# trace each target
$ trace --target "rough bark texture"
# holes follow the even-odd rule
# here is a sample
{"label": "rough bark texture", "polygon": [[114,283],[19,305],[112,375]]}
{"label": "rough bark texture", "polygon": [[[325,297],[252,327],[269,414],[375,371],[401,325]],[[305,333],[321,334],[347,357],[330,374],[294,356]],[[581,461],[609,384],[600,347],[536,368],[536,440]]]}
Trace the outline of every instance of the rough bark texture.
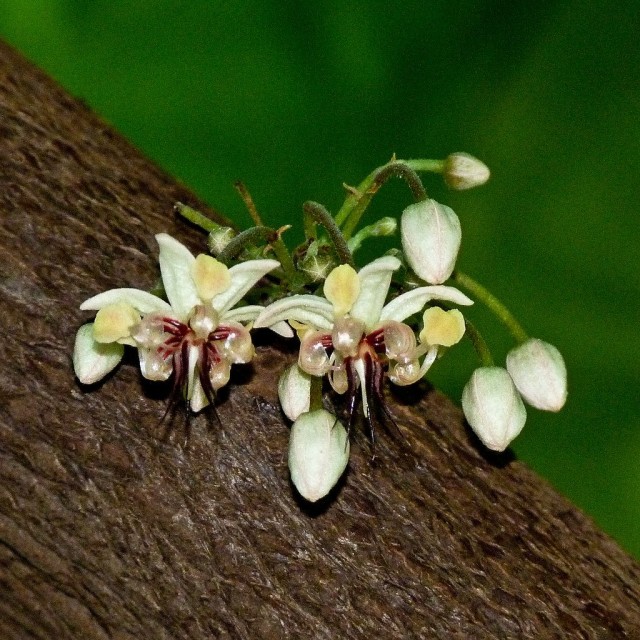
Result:
{"label": "rough bark texture", "polygon": [[86,391],[74,379],[69,359],[76,329],[87,318],[77,308],[86,297],[115,286],[151,287],[157,276],[155,232],[167,231],[199,250],[204,239],[171,216],[176,199],[200,205],[186,190],[155,167],[86,108],[5,45],[0,45],[0,438],[0,638],[403,638],[640,638],[640,567],[583,515],[522,464],[507,456],[488,458],[465,427],[460,410],[443,396],[426,388],[391,405],[410,446],[381,435],[374,465],[366,442],[354,443],[348,477],[327,503],[313,509],[294,497],[286,466],[288,429],[276,404],[275,379],[291,353],[262,346],[244,385],[234,385],[218,407],[222,429],[203,416],[191,420],[188,439],[180,419],[169,441],[162,441],[159,425],[167,399],[152,386],[142,385],[136,367],[126,363],[100,387]]}

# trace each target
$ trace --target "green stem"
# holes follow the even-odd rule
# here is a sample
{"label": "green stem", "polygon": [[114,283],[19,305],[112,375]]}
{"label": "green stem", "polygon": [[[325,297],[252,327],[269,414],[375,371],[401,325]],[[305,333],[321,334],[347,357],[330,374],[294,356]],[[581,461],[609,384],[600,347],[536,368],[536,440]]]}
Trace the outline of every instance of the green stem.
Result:
{"label": "green stem", "polygon": [[341,263],[348,264],[353,267],[355,266],[351,252],[350,252],[345,238],[334,220],[328,211],[319,203],[309,201],[303,204],[303,212],[312,218],[319,224],[323,225],[327,231],[332,242],[335,248]]}
{"label": "green stem", "polygon": [[471,342],[481,362],[482,366],[488,367],[490,366],[494,366],[494,361],[490,350],[486,342],[481,334],[471,322],[465,318],[465,335]]}
{"label": "green stem", "polygon": [[272,242],[272,247],[275,255],[282,267],[284,271],[286,279],[290,282],[292,282],[296,276],[296,269],[290,253],[286,245],[278,232],[276,232],[277,236],[276,240]]}
{"label": "green stem", "polygon": [[413,159],[411,160],[405,160],[406,164],[412,169],[417,172],[443,173],[446,165],[446,160],[418,159]]}
{"label": "green stem", "polygon": [[177,201],[174,206],[174,211],[190,222],[208,233],[215,231],[221,227],[219,226],[228,226],[235,229],[235,225],[221,214],[216,211],[216,215],[220,218],[222,222],[218,223],[212,220],[200,212],[187,205]]}
{"label": "green stem", "polygon": [[316,221],[308,212],[304,211],[303,216],[303,225],[305,237],[306,240],[316,240],[317,236]]}
{"label": "green stem", "polygon": [[410,188],[416,201],[421,201],[427,198],[427,193],[417,173],[406,161],[398,160],[393,160],[387,164],[374,170],[358,187],[350,192],[336,217],[336,223],[343,228],[344,238],[349,239],[373,197],[384,183],[392,177],[399,177],[405,180]]}
{"label": "green stem", "polygon": [[505,325],[516,341],[520,343],[524,342],[528,339],[528,335],[524,329],[505,305],[482,285],[467,275],[457,270],[453,274],[453,279],[459,284],[487,306],[488,309]]}
{"label": "green stem", "polygon": [[296,275],[296,270],[290,254],[285,244],[280,237],[278,231],[268,227],[259,226],[257,227],[252,227],[242,232],[232,239],[218,256],[218,260],[226,264],[238,255],[242,250],[251,246],[255,246],[263,242],[270,243],[276,257],[280,263],[284,271],[286,279],[292,282]]}
{"label": "green stem", "polygon": [[310,397],[310,405],[309,410],[312,411],[323,409],[322,381],[322,378],[317,376],[311,376]]}
{"label": "green stem", "polygon": [[242,199],[256,228],[264,226],[251,195],[246,186],[243,182],[238,180],[234,184],[235,187]]}

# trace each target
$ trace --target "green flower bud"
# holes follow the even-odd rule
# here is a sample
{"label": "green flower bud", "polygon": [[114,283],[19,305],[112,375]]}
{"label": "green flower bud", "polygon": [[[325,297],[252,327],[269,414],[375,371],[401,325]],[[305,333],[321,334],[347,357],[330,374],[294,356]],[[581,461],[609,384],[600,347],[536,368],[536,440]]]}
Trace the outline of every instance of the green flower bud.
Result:
{"label": "green flower bud", "polygon": [[503,451],[520,432],[526,422],[526,411],[521,398],[508,372],[500,367],[491,366],[476,369],[464,389],[462,396],[462,406],[466,419],[478,437],[487,448],[497,451]]}
{"label": "green flower bud", "polygon": [[509,352],[506,359],[506,366],[517,388],[527,403],[538,409],[557,412],[564,406],[567,395],[567,373],[565,364],[562,356],[556,347],[539,339],[530,339]]}
{"label": "green flower bud", "polygon": [[349,239],[348,244],[349,250],[353,253],[359,249],[363,241],[371,237],[381,237],[393,235],[396,231],[397,227],[397,220],[392,217],[384,217],[372,224],[363,228],[351,238]]}
{"label": "green flower bud", "polygon": [[458,217],[452,209],[433,200],[428,199],[409,206],[403,211],[401,219],[401,241],[407,261],[415,273],[430,284],[440,284],[447,280],[453,271],[461,241],[461,227]]}

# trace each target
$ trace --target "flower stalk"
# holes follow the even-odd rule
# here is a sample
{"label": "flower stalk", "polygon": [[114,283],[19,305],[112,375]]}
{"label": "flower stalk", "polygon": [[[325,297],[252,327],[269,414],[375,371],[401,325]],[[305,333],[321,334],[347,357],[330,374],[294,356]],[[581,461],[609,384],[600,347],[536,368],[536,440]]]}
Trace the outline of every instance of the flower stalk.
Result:
{"label": "flower stalk", "polygon": [[342,229],[344,236],[347,240],[351,237],[361,218],[373,197],[386,181],[393,177],[401,177],[406,181],[414,196],[415,201],[418,202],[427,198],[427,193],[417,173],[404,161],[393,158],[389,163],[376,169],[368,176],[354,189],[349,189],[349,195],[336,215],[335,222]]}
{"label": "flower stalk", "polygon": [[336,222],[327,209],[320,204],[312,201],[307,201],[303,206],[304,214],[325,228],[333,244],[339,259],[341,263],[354,266],[353,257],[344,236]]}
{"label": "flower stalk", "polygon": [[453,280],[479,300],[504,324],[514,338],[519,343],[523,343],[529,339],[525,330],[505,305],[494,295],[478,282],[463,272],[457,270],[452,273]]}

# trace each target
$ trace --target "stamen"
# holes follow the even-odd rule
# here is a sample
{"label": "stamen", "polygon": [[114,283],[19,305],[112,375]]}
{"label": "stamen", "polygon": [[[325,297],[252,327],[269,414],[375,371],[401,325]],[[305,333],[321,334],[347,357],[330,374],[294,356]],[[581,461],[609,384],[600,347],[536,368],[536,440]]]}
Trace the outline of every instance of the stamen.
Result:
{"label": "stamen", "polygon": [[[400,429],[394,417],[388,409],[384,396],[384,388],[383,384],[384,380],[384,371],[382,365],[379,361],[374,362],[373,379],[373,391],[377,406],[382,412],[385,417],[393,427],[393,432],[399,435],[406,444],[407,439]],[[383,425],[390,433],[392,430],[388,429],[388,424],[383,420]]]}
{"label": "stamen", "polygon": [[358,384],[357,374],[354,367],[352,357],[345,358],[344,364],[346,372],[347,380],[348,415],[347,435],[349,435],[355,419],[355,408],[357,396]]}
{"label": "stamen", "polygon": [[368,403],[367,398],[375,398],[374,371],[374,361],[369,351],[364,354],[365,374],[365,384],[363,387],[363,406],[369,430],[370,437],[372,445],[372,449],[375,448],[375,432],[373,418],[372,414],[368,407]]}

